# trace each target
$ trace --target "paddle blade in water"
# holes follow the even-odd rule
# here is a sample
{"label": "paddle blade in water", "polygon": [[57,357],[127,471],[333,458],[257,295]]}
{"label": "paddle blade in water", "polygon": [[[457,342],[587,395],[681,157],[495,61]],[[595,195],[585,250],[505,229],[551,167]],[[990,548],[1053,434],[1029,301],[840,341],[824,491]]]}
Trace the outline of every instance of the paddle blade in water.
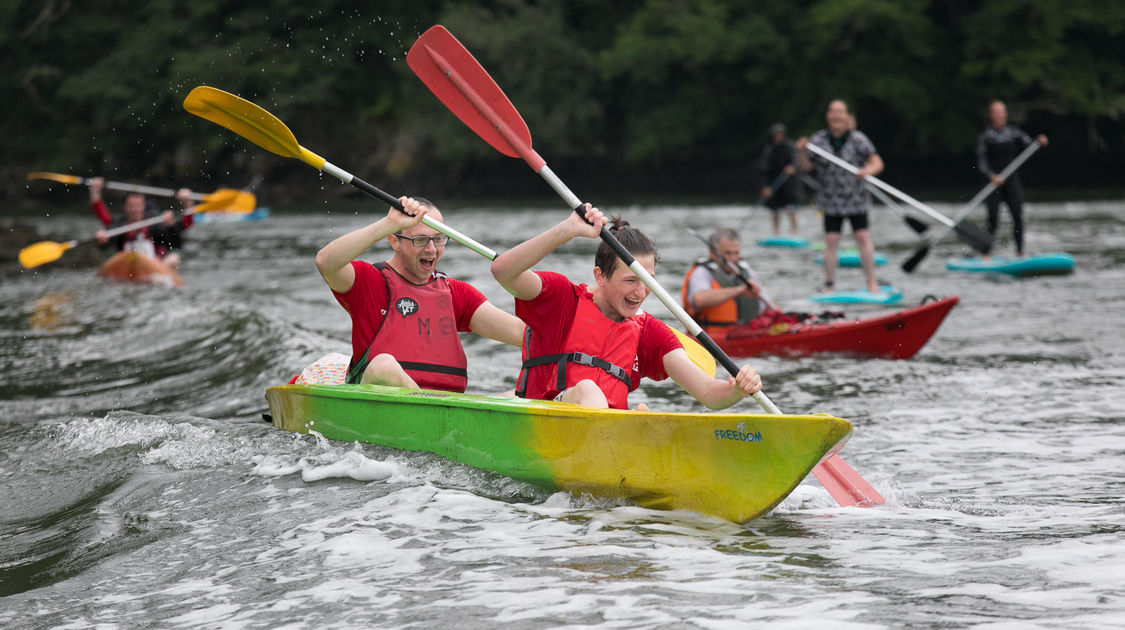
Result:
{"label": "paddle blade in water", "polygon": [[885,503],[883,496],[838,455],[833,455],[816,466],[813,470],[814,475],[840,506],[871,507]]}
{"label": "paddle blade in water", "polygon": [[58,259],[69,249],[78,243],[72,241],[65,243],[60,243],[49,241],[42,241],[28,246],[21,249],[18,255],[18,259],[24,268],[33,268]]}
{"label": "paddle blade in water", "polygon": [[525,157],[516,145],[522,143],[529,151],[531,147],[531,135],[527,125],[510,101],[489,74],[464,46],[443,26],[435,25],[422,34],[408,52],[407,63],[419,78],[458,118],[498,151],[510,157]]}
{"label": "paddle blade in water", "polygon": [[992,244],[992,237],[988,232],[976,225],[967,221],[963,221],[955,225],[954,229],[957,235],[967,244],[979,252],[986,253],[990,251]]}
{"label": "paddle blade in water", "polygon": [[183,106],[188,112],[227,128],[263,148],[281,156],[298,158],[319,169],[323,167],[325,160],[300,146],[295,137],[284,123],[264,109],[238,96],[207,86],[200,86],[193,89],[185,99]]}
{"label": "paddle blade in water", "polygon": [[29,180],[38,179],[45,179],[67,184],[75,185],[83,183],[82,178],[78,176],[47,172],[33,172],[28,174],[26,178]]}
{"label": "paddle blade in water", "polygon": [[929,244],[927,243],[914,252],[912,256],[903,263],[901,268],[905,272],[910,273],[914,271],[915,269],[925,257],[927,255],[930,248]]}

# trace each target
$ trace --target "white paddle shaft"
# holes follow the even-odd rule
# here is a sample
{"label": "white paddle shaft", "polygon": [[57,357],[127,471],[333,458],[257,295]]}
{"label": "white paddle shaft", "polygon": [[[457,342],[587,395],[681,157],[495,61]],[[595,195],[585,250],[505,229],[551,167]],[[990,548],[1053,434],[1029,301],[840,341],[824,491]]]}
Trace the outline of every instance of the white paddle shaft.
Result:
{"label": "white paddle shaft", "polygon": [[[953,218],[953,224],[957,225],[989,195],[997,188],[990,178],[989,182],[968,202],[960,208]],[[1034,141],[998,174],[999,178],[1005,181],[1028,159],[1042,146],[1038,142]],[[952,231],[953,226],[949,226],[933,238],[931,243],[935,243]]]}
{"label": "white paddle shaft", "polygon": [[[952,228],[955,224],[948,217],[940,213],[923,203],[872,175],[868,175],[864,178],[866,182],[870,183],[899,198],[903,201],[930,216],[936,220]],[[810,142],[805,145],[807,149],[827,160],[831,163],[853,174],[857,174],[859,169],[855,166],[826,151],[822,148]]]}

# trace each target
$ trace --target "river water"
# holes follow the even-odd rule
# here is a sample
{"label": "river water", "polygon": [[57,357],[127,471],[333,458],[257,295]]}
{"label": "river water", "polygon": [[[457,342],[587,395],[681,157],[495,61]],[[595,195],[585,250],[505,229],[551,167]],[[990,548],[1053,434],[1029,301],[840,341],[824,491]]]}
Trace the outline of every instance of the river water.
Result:
{"label": "river water", "polygon": [[[328,351],[348,352],[348,320],[316,273],[312,256],[329,239],[379,216],[368,207],[280,212],[258,223],[196,225],[190,232],[179,290],[112,284],[95,278],[93,269],[56,265],[2,276],[0,303],[0,628],[116,629],[121,628],[609,628],[880,627],[1111,628],[1125,625],[1125,339],[1125,234],[1119,201],[1031,204],[1027,248],[1032,252],[1069,251],[1078,263],[1073,275],[1014,280],[948,272],[943,260],[963,252],[953,237],[942,242],[913,275],[898,269],[917,241],[894,214],[875,211],[873,233],[878,249],[893,260],[878,275],[904,289],[909,305],[928,295],[960,295],[962,302],[918,355],[907,361],[760,358],[749,361],[763,374],[767,394],[786,412],[828,412],[851,420],[857,429],[842,455],[888,498],[875,509],[839,508],[811,477],[770,514],[744,525],[543,490],[431,456],[289,434],[262,422],[264,391]],[[673,292],[703,246],[685,231],[744,223],[749,206],[630,206],[611,209],[648,231],[662,248],[658,279]],[[814,310],[804,299],[823,281],[810,251],[760,249],[752,243],[769,222],[764,211],[750,218],[743,252],[784,307]],[[445,221],[501,252],[565,216],[566,210],[546,205],[533,208],[447,208]],[[513,387],[518,352],[485,340],[467,339],[472,391],[493,392]],[[509,310],[512,302],[491,278],[486,261],[463,247],[450,246],[442,266]],[[93,218],[78,213],[16,217],[59,239],[92,235]],[[588,282],[595,242],[570,243],[541,265]],[[631,400],[680,411],[701,408],[673,384],[646,383]],[[801,233],[819,239],[816,217],[804,211]],[[859,271],[844,269],[836,285],[860,287]],[[651,297],[645,308],[671,322],[669,312]],[[854,307],[848,314],[879,313],[883,307]]]}

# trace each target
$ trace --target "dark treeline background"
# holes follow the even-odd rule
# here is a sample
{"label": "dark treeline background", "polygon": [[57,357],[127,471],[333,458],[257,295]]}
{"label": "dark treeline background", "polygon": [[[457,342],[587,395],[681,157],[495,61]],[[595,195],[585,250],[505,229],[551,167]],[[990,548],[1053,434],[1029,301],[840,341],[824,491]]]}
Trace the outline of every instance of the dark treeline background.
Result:
{"label": "dark treeline background", "polygon": [[759,183],[752,164],[770,123],[785,122],[794,137],[824,127],[824,108],[831,98],[846,98],[887,162],[884,180],[915,193],[959,198],[983,185],[974,172],[973,147],[989,98],[1006,100],[1013,123],[1050,137],[1051,145],[1027,165],[1031,194],[1073,196],[1117,194],[1125,149],[1125,4],[1116,0],[747,0],[733,3],[716,0],[498,0],[467,3],[432,0],[276,0],[257,4],[239,0],[147,1],[0,0],[0,49],[3,101],[0,195],[7,207],[73,201],[79,192],[24,179],[28,171],[46,170],[198,190],[241,186],[260,173],[266,180],[259,193],[275,204],[353,195],[355,190],[328,180],[321,187],[307,165],[266,152],[234,134],[182,110],[182,99],[196,85],[216,86],[259,104],[288,124],[301,144],[388,191],[448,198],[554,197],[521,161],[500,156],[454,118],[411,73],[404,56],[418,35],[436,22],[446,25],[482,62],[528,122],[537,149],[577,194],[593,201],[697,196],[745,199]]}

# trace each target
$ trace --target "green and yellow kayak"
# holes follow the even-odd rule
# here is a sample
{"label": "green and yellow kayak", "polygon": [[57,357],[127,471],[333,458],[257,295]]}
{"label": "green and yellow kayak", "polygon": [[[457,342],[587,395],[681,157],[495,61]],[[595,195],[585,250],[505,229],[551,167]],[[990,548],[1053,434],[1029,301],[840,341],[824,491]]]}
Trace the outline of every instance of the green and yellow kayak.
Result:
{"label": "green and yellow kayak", "polygon": [[838,452],[852,432],[852,424],[834,416],[703,413],[668,413],[595,409],[555,402],[366,385],[287,385],[268,388],[266,394],[275,427],[304,434],[313,430],[328,439],[371,443],[399,449],[430,452],[468,465],[533,483],[541,487],[605,497],[630,499],[647,508],[691,510],[741,523],[762,515],[782,501],[826,455]]}

